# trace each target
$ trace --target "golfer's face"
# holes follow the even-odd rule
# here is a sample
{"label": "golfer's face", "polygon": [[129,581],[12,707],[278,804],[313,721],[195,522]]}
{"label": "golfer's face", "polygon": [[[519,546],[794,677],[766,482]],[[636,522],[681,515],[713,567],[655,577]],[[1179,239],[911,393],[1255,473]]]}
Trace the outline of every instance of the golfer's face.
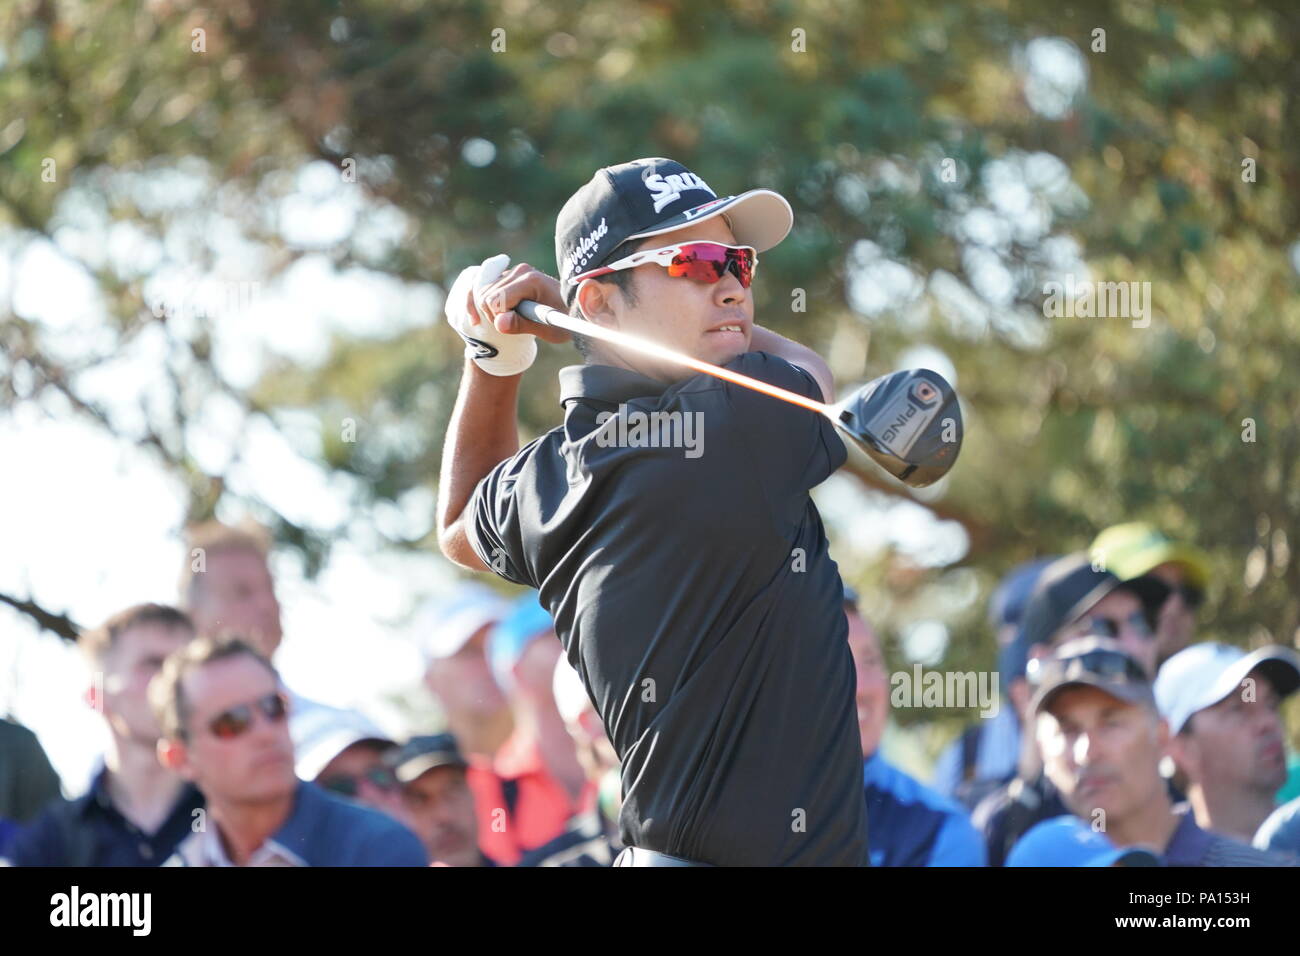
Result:
{"label": "golfer's face", "polygon": [[[635,267],[637,306],[626,308],[620,316],[620,329],[648,338],[696,358],[715,364],[722,364],[748,351],[753,325],[753,306],[750,290],[743,287],[733,272],[729,271],[715,283],[669,276],[666,268],[655,263]],[[639,248],[656,249],[691,240],[704,240],[736,245],[736,239],[723,218],[719,216],[701,223],[643,240]],[[659,380],[674,381],[692,373],[675,364],[623,352],[622,357],[630,366]],[[722,324],[735,324],[738,331],[718,331]]]}

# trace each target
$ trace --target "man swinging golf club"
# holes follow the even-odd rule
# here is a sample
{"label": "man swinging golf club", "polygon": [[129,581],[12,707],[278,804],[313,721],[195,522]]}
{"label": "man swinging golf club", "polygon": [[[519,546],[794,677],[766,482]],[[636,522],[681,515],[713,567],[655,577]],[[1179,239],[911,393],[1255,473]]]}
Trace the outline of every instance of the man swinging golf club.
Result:
{"label": "man swinging golf club", "polygon": [[[846,639],[842,584],[810,491],[846,461],[846,449],[827,415],[682,366],[681,362],[584,334],[577,343],[587,362],[559,372],[564,424],[519,449],[515,407],[522,373],[536,353],[535,336],[559,343],[570,334],[523,318],[521,303],[532,302],[583,316],[594,330],[613,330],[818,403],[833,401],[831,371],[815,352],[754,324],[750,285],[758,254],[780,243],[793,224],[789,203],[769,190],[720,198],[698,177],[671,159],[650,158],[602,169],[565,204],[556,222],[558,281],[523,263],[503,273],[504,256],[464,271],[448,295],[447,317],[467,342],[467,361],[444,450],[438,511],[441,549],[451,561],[538,589],[569,660],[582,678],[622,764],[621,865],[867,865],[866,820],[854,704],[854,667]],[[703,429],[700,455],[660,444],[608,441],[628,417],[675,412],[693,416]]]}

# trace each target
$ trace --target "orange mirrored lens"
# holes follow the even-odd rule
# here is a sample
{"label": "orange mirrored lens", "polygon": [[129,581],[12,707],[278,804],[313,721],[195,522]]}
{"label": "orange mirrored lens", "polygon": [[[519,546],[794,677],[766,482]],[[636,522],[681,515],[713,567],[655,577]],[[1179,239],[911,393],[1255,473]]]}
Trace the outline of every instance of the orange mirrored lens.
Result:
{"label": "orange mirrored lens", "polygon": [[752,280],[756,254],[749,248],[736,249],[713,243],[699,243],[684,246],[667,267],[669,275],[673,277],[684,277],[708,283],[717,283],[728,270],[734,273],[743,287],[748,288]]}

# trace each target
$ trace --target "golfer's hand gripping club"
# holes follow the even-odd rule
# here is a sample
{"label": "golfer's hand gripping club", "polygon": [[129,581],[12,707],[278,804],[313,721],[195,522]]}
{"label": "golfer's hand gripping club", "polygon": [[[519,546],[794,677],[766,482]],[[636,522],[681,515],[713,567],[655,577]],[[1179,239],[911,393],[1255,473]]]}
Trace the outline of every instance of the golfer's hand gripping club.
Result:
{"label": "golfer's hand gripping club", "polygon": [[532,365],[537,353],[536,338],[531,335],[507,334],[498,330],[491,319],[481,320],[469,310],[468,301],[472,289],[475,302],[475,311],[482,313],[481,291],[497,279],[509,265],[509,256],[503,254],[491,257],[478,266],[463,269],[448,292],[445,309],[448,321],[466,343],[465,353],[483,371],[496,376],[508,376],[520,374]]}

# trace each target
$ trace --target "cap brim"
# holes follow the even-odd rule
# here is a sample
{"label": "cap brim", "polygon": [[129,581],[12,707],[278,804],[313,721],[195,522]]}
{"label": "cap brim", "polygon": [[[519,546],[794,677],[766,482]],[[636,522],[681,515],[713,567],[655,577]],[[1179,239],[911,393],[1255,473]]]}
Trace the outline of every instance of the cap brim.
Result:
{"label": "cap brim", "polygon": [[793,214],[789,203],[779,194],[767,189],[756,189],[734,196],[711,201],[628,237],[627,241],[658,235],[701,223],[725,213],[729,221],[737,244],[751,246],[758,252],[763,252],[779,244],[788,234],[793,224]]}
{"label": "cap brim", "polygon": [[295,773],[301,780],[314,781],[326,767],[341,753],[355,744],[372,741],[387,746],[394,745],[394,741],[359,729],[345,729],[329,735],[322,739],[302,748],[295,761]]}
{"label": "cap brim", "polygon": [[1033,718],[1046,711],[1051,701],[1064,691],[1076,687],[1090,687],[1101,691],[1123,702],[1140,706],[1145,706],[1155,710],[1154,696],[1148,691],[1144,692],[1140,685],[1130,684],[1114,684],[1082,676],[1043,688],[1034,697],[1030,706],[1030,712]]}
{"label": "cap brim", "polygon": [[1172,588],[1164,582],[1159,579],[1149,575],[1144,575],[1122,582],[1115,590],[1128,590],[1141,601],[1150,619],[1154,622],[1161,608],[1172,592]]}
{"label": "cap brim", "polygon": [[441,752],[421,755],[407,760],[398,765],[394,769],[394,774],[401,783],[409,783],[417,779],[425,773],[439,767],[448,766],[467,768],[468,764],[463,760],[450,753]]}
{"label": "cap brim", "polygon": [[1162,564],[1173,563],[1180,565],[1185,569],[1188,583],[1203,591],[1207,588],[1209,577],[1209,567],[1203,555],[1197,549],[1172,542],[1166,542],[1142,550],[1125,561],[1126,566],[1145,568],[1141,574],[1149,574],[1151,570]]}
{"label": "cap brim", "polygon": [[1217,704],[1227,698],[1256,669],[1261,670],[1273,685],[1279,698],[1286,698],[1300,688],[1300,656],[1284,646],[1274,645],[1261,648],[1240,658],[1225,669],[1218,679],[1212,683],[1190,711],[1180,727],[1170,729],[1176,734],[1195,713]]}

